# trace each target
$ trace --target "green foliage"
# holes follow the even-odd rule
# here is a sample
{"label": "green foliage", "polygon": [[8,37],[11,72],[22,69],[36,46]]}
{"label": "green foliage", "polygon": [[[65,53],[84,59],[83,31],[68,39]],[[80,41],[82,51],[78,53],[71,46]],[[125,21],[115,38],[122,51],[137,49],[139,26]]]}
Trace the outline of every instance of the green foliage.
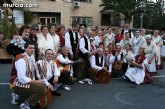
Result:
{"label": "green foliage", "polygon": [[160,4],[161,3],[148,2],[150,1],[144,0],[102,0],[102,4],[99,6],[104,8],[100,11],[103,12],[107,10],[113,10],[113,13],[111,14],[119,14],[119,13],[125,16],[125,21],[128,23],[130,23],[132,19],[132,16],[136,16],[141,14],[141,13],[145,14],[143,15],[149,19],[151,18],[151,16],[155,15],[159,15],[162,11]]}
{"label": "green foliage", "polygon": [[18,28],[15,23],[14,20],[13,20],[11,24],[10,31],[10,36],[12,36],[18,34]]}
{"label": "green foliage", "polygon": [[8,11],[6,7],[4,10],[4,17],[2,21],[2,27],[3,31],[2,32],[4,36],[4,39],[10,39],[10,23],[8,17]]}

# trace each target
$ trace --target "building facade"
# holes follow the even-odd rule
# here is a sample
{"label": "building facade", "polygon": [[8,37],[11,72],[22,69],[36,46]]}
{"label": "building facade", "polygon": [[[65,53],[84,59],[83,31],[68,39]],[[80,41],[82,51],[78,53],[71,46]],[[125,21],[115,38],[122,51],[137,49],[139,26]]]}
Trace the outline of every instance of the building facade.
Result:
{"label": "building facade", "polygon": [[[102,3],[101,0],[13,0],[13,3],[16,4],[29,4],[34,6],[36,7],[29,7],[29,9],[32,13],[33,19],[33,23],[39,23],[39,22],[44,25],[48,25],[50,23],[56,23],[57,25],[62,24],[63,24],[67,27],[65,28],[70,28],[72,23],[75,22],[79,23],[80,25],[81,23],[85,24],[90,27],[94,27],[101,24],[101,15],[100,10],[103,8],[98,6]],[[22,25],[23,23],[24,17],[24,13],[23,8],[19,8],[14,8],[13,15],[17,25]]]}

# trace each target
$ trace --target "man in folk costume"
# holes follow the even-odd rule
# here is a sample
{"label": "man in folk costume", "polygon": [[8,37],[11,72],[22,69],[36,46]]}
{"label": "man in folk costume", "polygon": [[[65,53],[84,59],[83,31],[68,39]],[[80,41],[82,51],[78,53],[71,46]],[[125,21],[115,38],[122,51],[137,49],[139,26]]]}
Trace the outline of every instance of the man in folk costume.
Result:
{"label": "man in folk costume", "polygon": [[[85,30],[82,28],[80,28],[79,31],[79,33],[81,37],[79,41],[79,45],[78,52],[79,50],[79,55],[83,60],[83,62],[81,64],[79,70],[82,71],[77,73],[80,73],[76,75],[78,75],[78,79],[77,77],[79,83],[84,83],[84,79],[86,81],[88,81],[89,84],[93,84],[92,83],[90,79],[90,77],[87,71],[86,70],[89,66],[88,67],[89,63],[89,60],[88,62],[89,57],[93,55],[95,52],[91,50],[90,37],[85,35]],[[83,78],[83,81],[80,80],[82,80]]]}
{"label": "man in folk costume", "polygon": [[94,44],[96,47],[97,49],[99,47],[99,43],[104,41],[101,39],[103,39],[102,32],[103,31],[99,30],[97,36],[94,37]]}
{"label": "man in folk costume", "polygon": [[129,34],[129,38],[132,38],[130,39],[134,38],[134,36],[131,30],[130,31],[130,26],[127,22],[125,25],[125,27],[126,28],[122,29],[121,34],[124,35],[125,35],[126,32],[130,33]]}
{"label": "man in folk costume", "polygon": [[79,39],[78,30],[78,24],[77,23],[73,23],[72,26],[72,30],[69,30],[69,32],[65,33],[65,45],[69,50],[70,54],[73,59],[76,58],[76,49],[74,48],[77,48]]}
{"label": "man in folk costume", "polygon": [[42,97],[46,95],[46,90],[47,92],[46,86],[44,84],[44,80],[35,80],[34,74],[35,66],[35,60],[32,60],[35,58],[30,58],[33,56],[34,50],[34,46],[31,42],[25,44],[25,50],[24,57],[20,59],[15,62],[15,66],[17,71],[17,77],[14,82],[15,87],[14,88],[14,93],[20,95],[18,96],[24,100],[24,101],[20,106],[21,109],[30,109],[30,106],[35,106],[35,105],[40,99]]}
{"label": "man in folk costume", "polygon": [[59,88],[55,86],[58,86],[58,81],[60,74],[60,73],[59,69],[58,69],[56,64],[53,59],[53,54],[54,56],[53,50],[49,49],[48,48],[45,52],[45,58],[42,58],[44,59],[38,61],[37,64],[37,77],[40,81],[40,79],[44,79],[45,80],[45,84],[47,87],[52,93],[53,94],[57,96],[58,96],[62,95],[58,92],[57,93],[57,88]]}
{"label": "man in folk costume", "polygon": [[152,37],[152,41],[156,44],[157,48],[156,57],[156,65],[158,70],[160,70],[161,66],[161,47],[163,44],[161,36],[159,35],[159,31],[157,30],[155,30],[153,36]]}
{"label": "man in folk costume", "polygon": [[132,43],[133,41],[132,49],[133,47],[133,52],[136,56],[139,52],[138,53],[139,49],[139,47],[140,49],[145,42],[145,39],[141,36],[140,35],[140,31],[136,31],[136,36],[134,37]]}
{"label": "man in folk costume", "polygon": [[145,39],[146,31],[145,29],[141,29],[140,32],[140,36]]}
{"label": "man in folk costume", "polygon": [[[60,63],[60,64],[59,64],[57,64],[59,69],[60,69],[61,73],[59,80],[60,83],[62,83],[62,88],[64,88],[66,90],[71,90],[71,88],[69,86],[70,83],[74,80],[73,75],[74,71],[73,73],[73,69],[72,65],[73,61],[72,62],[71,57],[69,53],[69,49],[65,46],[64,45],[61,49],[61,54],[58,55],[56,59],[57,61],[55,62]],[[69,67],[65,69],[66,64],[68,66]],[[62,66],[60,66],[60,65],[61,63]]]}
{"label": "man in folk costume", "polygon": [[113,28],[109,27],[107,29],[107,34],[105,36],[105,46],[108,46],[110,42],[111,43],[115,44],[115,35],[112,31],[112,29]]}
{"label": "man in folk costume", "polygon": [[145,40],[146,38],[146,43],[144,43],[143,48],[147,48],[145,49],[146,51],[146,56],[148,60],[148,63],[147,68],[148,72],[152,75],[155,75],[156,73],[156,63],[155,59],[157,50],[156,44],[151,40],[151,35],[146,35]]}
{"label": "man in folk costume", "polygon": [[114,57],[115,55],[115,60],[113,64],[112,75],[112,77],[116,77],[120,75],[122,75],[123,71],[122,73],[123,67],[124,62],[125,64],[124,56],[122,51],[122,47],[119,42],[118,44],[117,42],[116,46],[115,51],[113,55]]}
{"label": "man in folk costume", "polygon": [[106,65],[104,53],[102,48],[97,48],[97,53],[96,54],[91,56],[89,59],[90,63],[90,67],[88,68],[88,72],[89,72],[91,77],[94,76],[94,77],[98,77],[98,74],[103,72],[99,72],[103,70],[107,71],[108,75],[109,73],[109,77],[111,74],[112,64],[114,60],[114,57],[108,57],[107,62],[108,60],[107,64],[108,63],[106,67]]}
{"label": "man in folk costume", "polygon": [[51,35],[48,31],[48,27],[49,26],[45,25],[41,27],[41,33],[37,34],[38,40],[38,46],[40,53],[39,53],[42,57],[44,55],[46,50],[48,49],[52,49],[54,53],[55,51],[55,47],[53,39]]}
{"label": "man in folk costume", "polygon": [[120,41],[120,45],[121,45],[123,49],[125,49],[125,45],[128,43],[132,46],[133,45],[132,40],[133,39],[129,38],[129,34],[131,34],[129,32],[125,32],[125,34],[124,38]]}
{"label": "man in folk costume", "polygon": [[140,47],[138,55],[137,54],[133,60],[132,60],[130,64],[131,64],[131,65],[130,69],[129,67],[125,74],[126,78],[127,78],[131,81],[134,82],[139,85],[139,84],[143,83],[145,75],[145,69],[148,63],[148,61],[145,55],[145,51],[142,47],[141,49]]}

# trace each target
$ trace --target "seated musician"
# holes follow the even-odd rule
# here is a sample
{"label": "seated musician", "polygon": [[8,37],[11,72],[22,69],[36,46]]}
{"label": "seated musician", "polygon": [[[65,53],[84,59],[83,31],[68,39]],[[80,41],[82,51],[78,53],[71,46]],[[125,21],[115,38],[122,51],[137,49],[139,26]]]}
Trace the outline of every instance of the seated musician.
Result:
{"label": "seated musician", "polygon": [[58,81],[60,74],[60,73],[59,69],[58,69],[56,64],[53,59],[53,54],[54,56],[53,50],[49,49],[48,48],[45,52],[45,56],[41,61],[40,59],[37,63],[37,76],[39,80],[42,79],[46,80],[45,81],[45,86],[46,84],[47,88],[51,90],[52,94],[56,96],[60,96],[61,95],[57,90],[58,87],[55,86],[58,86]]}
{"label": "seated musician", "polygon": [[106,72],[110,74],[111,73],[110,69],[111,71],[110,65],[109,63],[108,69],[110,70],[107,70],[107,67],[105,65],[105,61],[103,53],[103,49],[101,48],[97,48],[97,52],[94,56],[93,54],[89,59],[90,63],[90,69],[89,67],[88,71],[93,79],[92,75],[93,76],[95,77],[96,76],[97,78],[98,74],[99,73],[101,73],[99,71],[103,70],[108,71]]}
{"label": "seated musician", "polygon": [[24,57],[22,58],[21,58],[15,62],[15,67],[17,72],[17,76],[15,80],[14,81],[14,93],[17,94],[18,94],[19,98],[21,98],[24,102],[20,105],[20,109],[29,109],[32,107],[30,106],[35,106],[36,104],[40,99],[41,98],[46,95],[46,92],[47,90],[44,84],[44,80],[43,79],[39,80],[35,80],[34,74],[35,66],[35,62],[34,58],[30,58],[33,56],[34,52],[34,44],[29,42],[27,42],[24,47],[25,49]]}
{"label": "seated musician", "polygon": [[[56,59],[57,61],[58,59],[58,63],[62,65],[57,65],[59,66],[57,67],[62,66],[62,69],[61,67],[59,68],[61,72],[61,73],[59,80],[61,84],[62,82],[62,88],[64,88],[66,90],[71,90],[71,88],[69,86],[70,82],[72,82],[74,80],[73,75],[73,68],[71,64],[74,62],[71,60],[71,56],[69,54],[69,49],[65,46],[64,45],[61,49],[61,54],[59,54]],[[65,66],[69,66],[67,67],[65,69]]]}
{"label": "seated musician", "polygon": [[143,83],[145,75],[145,67],[147,66],[148,62],[148,61],[145,55],[145,49],[141,48],[139,50],[139,54],[135,56],[136,57],[132,60],[131,65],[130,69],[129,67],[125,74],[125,78],[126,76],[130,81],[134,82],[139,85],[139,84]]}
{"label": "seated musician", "polygon": [[122,69],[123,71],[123,64],[125,63],[125,59],[123,59],[123,55],[122,48],[119,42],[118,44],[117,42],[115,51],[113,55],[115,56],[115,60],[113,64],[112,73],[112,77],[116,77],[120,75],[121,76],[123,72]]}

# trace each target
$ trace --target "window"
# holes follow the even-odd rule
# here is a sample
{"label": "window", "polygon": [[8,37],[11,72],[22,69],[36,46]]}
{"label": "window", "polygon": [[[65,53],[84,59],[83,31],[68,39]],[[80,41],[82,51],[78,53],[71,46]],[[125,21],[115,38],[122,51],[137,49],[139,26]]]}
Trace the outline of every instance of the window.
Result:
{"label": "window", "polygon": [[75,22],[79,24],[86,24],[88,26],[92,26],[93,24],[93,18],[91,17],[86,17],[76,16],[72,16],[71,19],[71,25],[74,21]]}
{"label": "window", "polygon": [[101,19],[101,25],[106,26],[112,25],[111,24],[111,14],[102,14]]}
{"label": "window", "polygon": [[51,23],[55,23],[56,25],[56,17],[40,17],[39,20],[41,24],[45,25],[49,25]]}
{"label": "window", "polygon": [[76,1],[81,2],[91,3],[93,1],[91,0],[71,0],[72,2]]}

